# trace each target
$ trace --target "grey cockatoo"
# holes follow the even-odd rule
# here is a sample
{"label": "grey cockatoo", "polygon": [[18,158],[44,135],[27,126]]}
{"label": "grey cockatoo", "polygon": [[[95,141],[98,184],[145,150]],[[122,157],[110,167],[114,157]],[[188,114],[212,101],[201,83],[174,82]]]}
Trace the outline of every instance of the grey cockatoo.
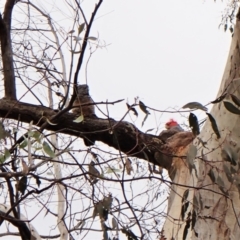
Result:
{"label": "grey cockatoo", "polygon": [[166,142],[167,139],[171,137],[175,134],[179,132],[183,132],[184,131],[180,126],[174,119],[170,119],[165,125],[166,130],[164,130],[159,134],[159,138],[164,141]]}
{"label": "grey cockatoo", "polygon": [[89,168],[89,174],[90,172],[89,176],[92,181],[93,185],[94,184],[98,181],[97,178],[99,175],[100,177],[100,172],[96,169],[95,164],[92,160],[88,166]]}

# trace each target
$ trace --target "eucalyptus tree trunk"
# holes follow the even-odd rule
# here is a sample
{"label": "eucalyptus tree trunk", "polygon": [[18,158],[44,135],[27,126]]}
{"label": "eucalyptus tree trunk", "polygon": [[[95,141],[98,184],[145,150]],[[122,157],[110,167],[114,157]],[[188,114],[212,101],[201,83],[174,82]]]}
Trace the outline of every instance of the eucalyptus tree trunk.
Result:
{"label": "eucalyptus tree trunk", "polygon": [[[240,110],[237,108],[240,103],[240,51],[239,47],[240,39],[240,18],[238,13],[230,50],[225,70],[217,98],[219,98],[213,106],[211,113],[215,120],[221,137],[217,138],[211,123],[208,119],[199,135],[200,141],[196,138],[193,142],[193,144],[178,152],[179,156],[188,155],[188,160],[185,158],[178,158],[174,159],[173,164],[176,170],[173,180],[172,190],[169,199],[169,203],[167,216],[162,233],[162,239],[191,239],[217,240],[218,239],[240,239],[240,166],[239,158],[240,142]],[[197,149],[196,154],[194,154],[194,149]],[[188,165],[192,165],[192,171]]]}

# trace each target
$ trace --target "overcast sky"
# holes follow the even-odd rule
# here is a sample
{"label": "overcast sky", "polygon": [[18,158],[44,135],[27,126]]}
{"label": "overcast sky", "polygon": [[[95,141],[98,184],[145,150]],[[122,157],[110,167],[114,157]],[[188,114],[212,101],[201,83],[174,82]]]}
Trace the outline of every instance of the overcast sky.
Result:
{"label": "overcast sky", "polygon": [[[225,5],[220,0],[216,3],[212,0],[206,2],[201,0],[153,0],[145,1],[133,0],[129,1],[125,0],[118,1],[112,0],[103,2],[100,13],[101,18],[96,20],[93,34],[98,31],[100,39],[110,44],[106,49],[98,50],[93,56],[89,64],[88,79],[92,96],[97,101],[107,99],[111,101],[123,98],[128,99],[129,103],[133,103],[136,96],[147,105],[157,109],[165,109],[169,107],[178,108],[191,101],[198,101],[205,104],[214,99],[217,93],[224,69],[231,40],[231,32],[224,32],[219,26]],[[148,119],[143,129],[155,127],[161,123],[160,127],[164,127],[164,122],[173,116],[165,113],[161,118],[157,117],[157,122],[153,117]],[[120,119],[126,109],[124,103],[112,107],[111,113]],[[142,117],[135,123],[141,127]],[[185,120],[178,115],[174,115],[181,122]]]}

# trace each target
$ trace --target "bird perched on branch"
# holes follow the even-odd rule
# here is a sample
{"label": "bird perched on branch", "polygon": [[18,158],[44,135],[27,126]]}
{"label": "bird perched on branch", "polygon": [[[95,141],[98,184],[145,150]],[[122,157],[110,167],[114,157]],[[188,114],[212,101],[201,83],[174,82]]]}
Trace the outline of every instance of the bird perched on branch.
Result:
{"label": "bird perched on branch", "polygon": [[[77,91],[77,95],[75,100],[73,103],[73,107],[72,112],[82,118],[82,121],[86,119],[84,118],[96,118],[95,111],[94,101],[92,99],[89,93],[89,86],[86,84],[81,84],[83,85],[78,85],[76,89],[75,90]],[[84,139],[83,139],[86,146],[90,146],[94,145],[95,141],[96,140],[92,139],[90,135],[84,136]]]}
{"label": "bird perched on branch", "polygon": [[100,176],[100,173],[95,166],[95,162],[93,161],[91,161],[89,165],[88,164],[89,170],[90,175],[89,176],[92,181],[92,185],[93,184],[97,183],[98,180],[97,177]]}
{"label": "bird perched on branch", "polygon": [[180,126],[177,121],[173,120],[175,119],[170,119],[165,125],[166,130],[164,130],[159,134],[159,138],[164,141],[166,142],[167,139],[171,137],[175,134],[179,132],[183,132],[184,131]]}
{"label": "bird perched on branch", "polygon": [[84,117],[96,117],[94,103],[89,93],[89,88],[87,84],[81,84],[83,85],[78,85],[77,90],[77,95],[75,100],[73,104],[73,107],[72,112],[76,114],[81,115]]}

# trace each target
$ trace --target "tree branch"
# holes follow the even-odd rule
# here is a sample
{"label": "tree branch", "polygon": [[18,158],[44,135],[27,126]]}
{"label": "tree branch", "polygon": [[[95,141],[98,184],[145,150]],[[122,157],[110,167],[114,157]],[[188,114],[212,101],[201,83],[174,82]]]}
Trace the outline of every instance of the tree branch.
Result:
{"label": "tree branch", "polygon": [[[87,118],[84,122],[78,123],[72,121],[77,117],[73,114],[68,112],[58,117],[54,125],[48,124],[46,125],[46,129],[52,131],[70,135],[83,138],[93,142],[96,141],[100,141],[128,155],[147,160],[152,163],[163,167],[167,169],[170,169],[172,161],[172,155],[173,151],[169,145],[165,144],[156,136],[150,134],[146,134],[142,132],[129,122],[122,121],[120,122],[113,119]],[[57,111],[52,110],[51,108],[5,99],[0,99],[0,117],[13,119],[27,123],[33,121],[33,125],[40,126],[46,122],[46,119],[50,119],[57,115]],[[23,138],[19,143],[24,140]],[[156,152],[158,156],[156,158]]]}
{"label": "tree branch", "polygon": [[11,41],[11,33],[10,35],[11,27],[12,11],[14,6],[15,0],[8,0],[5,5],[4,14],[4,18],[0,13],[0,34],[1,50],[3,67],[4,79],[5,93],[5,97],[11,99],[16,99],[15,73],[13,62],[13,57]]}

